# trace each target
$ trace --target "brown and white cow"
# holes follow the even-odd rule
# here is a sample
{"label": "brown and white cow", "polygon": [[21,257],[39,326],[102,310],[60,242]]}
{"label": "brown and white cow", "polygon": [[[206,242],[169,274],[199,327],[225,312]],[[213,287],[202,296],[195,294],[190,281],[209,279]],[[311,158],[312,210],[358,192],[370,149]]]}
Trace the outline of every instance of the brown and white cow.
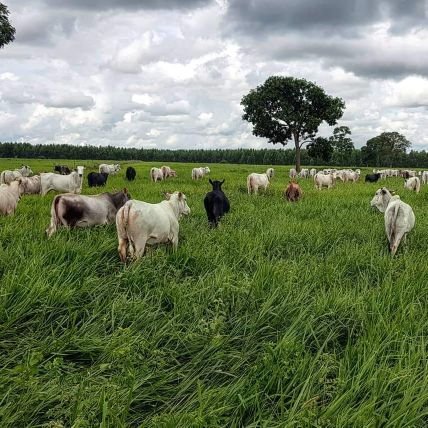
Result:
{"label": "brown and white cow", "polygon": [[62,226],[71,228],[76,227],[88,227],[98,225],[110,224],[114,222],[117,212],[130,198],[127,188],[115,193],[104,193],[96,195],[87,195],[63,194],[55,196],[51,206],[51,221],[46,233],[49,238]]}
{"label": "brown and white cow", "polygon": [[167,200],[154,204],[136,200],[130,200],[119,210],[116,216],[116,224],[119,244],[118,249],[120,257],[122,262],[126,262],[128,252],[131,257],[137,259],[143,256],[146,246],[162,243],[171,243],[175,250],[178,245],[179,222],[180,216],[190,214],[190,209],[187,204],[186,196],[181,192],[175,192],[172,194],[166,194]]}
{"label": "brown and white cow", "polygon": [[0,213],[6,216],[13,215],[16,209],[19,200],[23,192],[22,186],[16,181],[12,181],[10,185],[4,184],[0,184]]}
{"label": "brown and white cow", "polygon": [[287,201],[292,202],[297,202],[302,196],[302,191],[299,185],[299,184],[294,181],[290,181],[284,193],[284,196]]}

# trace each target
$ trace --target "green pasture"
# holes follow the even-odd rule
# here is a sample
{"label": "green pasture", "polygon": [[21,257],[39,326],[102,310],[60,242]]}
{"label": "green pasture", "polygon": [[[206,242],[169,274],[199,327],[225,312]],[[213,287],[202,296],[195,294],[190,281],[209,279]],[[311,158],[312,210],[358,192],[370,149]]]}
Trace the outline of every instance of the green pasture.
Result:
{"label": "green pasture", "polygon": [[[151,249],[141,261],[125,266],[119,262],[115,225],[76,230],[61,230],[48,241],[44,233],[50,219],[50,205],[55,193],[22,197],[14,217],[0,217],[0,427],[331,427],[426,427],[428,423],[428,185],[417,195],[403,188],[403,179],[393,178],[374,184],[338,182],[334,189],[315,191],[312,180],[299,180],[305,195],[298,204],[287,204],[282,197],[290,167],[275,167],[275,178],[265,194],[247,196],[245,179],[250,172],[264,172],[268,166],[210,164],[211,175],[199,181],[191,181],[192,164],[168,164],[177,170],[178,177],[158,184],[149,182],[149,169],[163,163],[123,162],[120,174],[109,177],[105,190],[87,188],[86,173],[98,168],[99,161],[61,161],[57,163],[86,166],[83,195],[127,187],[133,198],[153,202],[162,201],[162,191],[184,191],[192,213],[181,221],[178,252],[164,246]],[[388,253],[382,214],[370,208],[370,199],[382,184],[395,191],[415,210],[416,226],[393,260]],[[231,202],[231,211],[216,230],[209,230],[202,200],[209,188],[208,178],[226,180],[223,187]],[[0,159],[0,171],[29,164],[34,172],[51,171],[55,160]],[[129,164],[137,170],[136,182],[125,182],[124,171]]]}

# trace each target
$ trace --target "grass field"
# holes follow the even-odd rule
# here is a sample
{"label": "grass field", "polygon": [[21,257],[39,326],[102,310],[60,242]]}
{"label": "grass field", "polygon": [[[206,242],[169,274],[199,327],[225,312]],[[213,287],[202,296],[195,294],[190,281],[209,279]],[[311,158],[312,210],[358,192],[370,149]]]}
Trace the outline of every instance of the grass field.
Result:
{"label": "grass field", "polygon": [[[428,187],[423,187],[419,196],[403,189],[402,179],[388,179],[387,185],[415,210],[416,226],[393,260],[388,254],[382,214],[371,209],[369,203],[380,184],[339,184],[332,190],[315,191],[311,180],[301,181],[305,199],[292,206],[281,198],[290,167],[277,167],[273,183],[265,195],[247,196],[246,177],[249,172],[263,172],[267,166],[211,165],[211,178],[227,179],[223,187],[231,202],[231,211],[216,231],[208,229],[202,198],[209,189],[208,178],[195,183],[190,180],[191,164],[170,164],[180,176],[164,183],[151,184],[147,175],[152,164],[134,163],[138,177],[132,185],[124,182],[123,173],[109,178],[107,191],[127,186],[133,198],[153,202],[162,200],[161,191],[183,190],[193,214],[181,221],[179,250],[175,253],[163,246],[153,249],[142,261],[125,267],[119,262],[115,226],[58,232],[50,241],[43,235],[50,218],[50,204],[55,194],[22,197],[14,217],[0,217],[0,427],[424,427],[428,425],[428,263]],[[25,161],[35,172],[51,170],[55,161]],[[0,170],[20,166],[22,160],[0,160]],[[100,192],[88,188],[85,181],[83,194]],[[95,169],[99,162],[79,163]]]}

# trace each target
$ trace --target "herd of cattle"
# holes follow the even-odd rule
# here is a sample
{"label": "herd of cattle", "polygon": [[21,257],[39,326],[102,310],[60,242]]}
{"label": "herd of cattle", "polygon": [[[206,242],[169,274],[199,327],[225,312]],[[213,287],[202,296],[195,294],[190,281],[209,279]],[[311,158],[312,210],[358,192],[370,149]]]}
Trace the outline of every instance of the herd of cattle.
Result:
{"label": "herd of cattle", "polygon": [[[182,192],[166,193],[163,202],[154,204],[132,199],[127,189],[114,193],[107,192],[96,195],[81,195],[84,170],[82,165],[73,170],[64,165],[56,165],[53,173],[46,172],[34,176],[30,166],[24,165],[13,171],[3,171],[0,175],[0,214],[10,215],[15,212],[18,202],[23,194],[38,194],[45,195],[52,190],[64,193],[54,196],[51,207],[51,220],[46,232],[48,237],[52,236],[59,227],[74,228],[116,223],[120,259],[124,262],[130,257],[136,260],[143,255],[147,245],[170,243],[176,249],[178,245],[179,220],[182,216],[190,214],[186,196]],[[385,228],[391,254],[395,254],[401,241],[414,226],[415,216],[411,207],[402,201],[398,195],[393,195],[385,186],[377,191],[370,204],[384,214]],[[313,168],[301,170],[299,175],[295,169],[290,170],[290,182],[284,192],[285,199],[291,202],[296,202],[302,197],[303,193],[296,179],[312,178],[317,190],[334,187],[337,179],[346,182],[357,182],[360,177],[360,170],[349,170],[326,169],[319,171]],[[208,179],[213,189],[204,197],[204,204],[209,224],[215,228],[221,219],[230,209],[230,204],[221,187],[224,182]],[[428,171],[423,172],[394,170],[380,170],[366,175],[365,182],[373,182],[390,177],[404,177],[404,187],[419,193],[421,184],[420,175],[423,184],[428,183]],[[100,164],[98,172],[88,173],[88,187],[105,186],[109,176],[120,172],[120,164]],[[269,168],[263,174],[253,173],[247,176],[247,194],[257,194],[260,189],[266,190],[274,176],[274,168]],[[159,168],[150,168],[150,178],[152,182],[162,181],[172,177],[177,177],[177,172],[166,165]],[[191,178],[198,181],[211,171],[207,166],[192,169]],[[125,176],[127,180],[133,181],[137,175],[134,167],[128,167]]]}

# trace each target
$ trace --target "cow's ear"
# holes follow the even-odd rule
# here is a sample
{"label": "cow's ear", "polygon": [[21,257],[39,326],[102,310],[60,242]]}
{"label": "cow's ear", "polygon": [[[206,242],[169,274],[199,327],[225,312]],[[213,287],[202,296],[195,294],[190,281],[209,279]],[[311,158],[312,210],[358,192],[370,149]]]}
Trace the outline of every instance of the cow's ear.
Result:
{"label": "cow's ear", "polygon": [[213,183],[211,179],[209,179],[209,182],[212,186],[213,184]]}
{"label": "cow's ear", "polygon": [[171,196],[172,195],[168,192],[163,192],[163,194],[166,200],[169,200]]}
{"label": "cow's ear", "polygon": [[124,193],[127,194],[128,194],[128,189],[125,187],[123,190]]}
{"label": "cow's ear", "polygon": [[180,191],[179,193],[178,191],[178,198],[181,199],[182,199],[183,195],[184,194]]}
{"label": "cow's ear", "polygon": [[381,189],[381,193],[385,195],[386,194],[386,190],[387,189],[383,188]]}
{"label": "cow's ear", "polygon": [[225,181],[225,179],[223,179],[220,184],[223,185]]}

